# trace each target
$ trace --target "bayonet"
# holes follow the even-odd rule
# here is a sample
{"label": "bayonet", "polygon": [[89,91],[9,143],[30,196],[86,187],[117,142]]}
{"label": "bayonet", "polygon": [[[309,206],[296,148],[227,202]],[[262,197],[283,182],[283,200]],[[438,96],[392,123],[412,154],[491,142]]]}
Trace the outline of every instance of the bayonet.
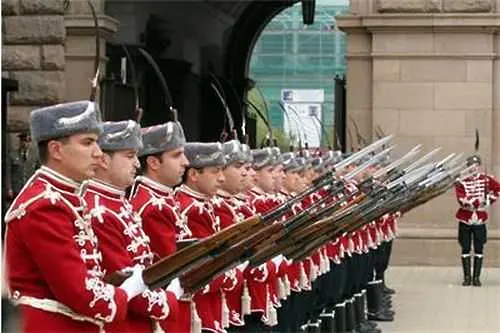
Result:
{"label": "bayonet", "polygon": [[143,110],[140,105],[140,99],[138,89],[138,81],[137,77],[134,63],[132,58],[129,52],[127,47],[123,44],[121,44],[121,46],[129,63],[130,63],[131,74],[133,83],[135,106],[136,121],[139,125],[140,124],[143,114]]}
{"label": "bayonet", "polygon": [[95,46],[94,69],[94,76],[91,81],[91,92],[89,98],[90,101],[95,101],[97,97],[97,92],[100,81],[100,31],[98,19],[96,13],[95,8],[91,1],[87,0],[87,3],[90,8],[94,23],[95,35]]}
{"label": "bayonet", "polygon": [[390,147],[378,153],[362,164],[344,176],[343,178],[348,181],[353,179],[357,175],[362,172],[369,167],[378,163],[382,157],[384,157],[390,152],[394,149],[395,145]]}
{"label": "bayonet", "polygon": [[348,165],[356,162],[368,154],[375,151],[377,149],[383,145],[388,143],[393,137],[394,136],[390,135],[388,136],[376,141],[360,150],[352,154],[352,155],[345,159],[339,162],[334,165],[334,170],[338,171],[342,169]]}
{"label": "bayonet", "polygon": [[420,158],[409,166],[404,169],[403,172],[406,173],[411,171],[417,168],[421,165],[426,162],[434,155],[441,150],[441,147],[438,147],[428,153]]}
{"label": "bayonet", "polygon": [[155,60],[152,57],[145,49],[139,48],[139,52],[144,56],[147,61],[152,67],[159,81],[161,86],[164,93],[165,103],[166,108],[170,113],[172,120],[178,122],[178,114],[177,110],[173,106],[173,101],[164,76]]}
{"label": "bayonet", "polygon": [[417,145],[408,152],[403,156],[397,160],[394,161],[387,166],[381,169],[376,171],[372,177],[376,179],[379,178],[383,175],[387,174],[395,170],[408,161],[410,161],[414,156],[418,154],[422,146],[421,144]]}

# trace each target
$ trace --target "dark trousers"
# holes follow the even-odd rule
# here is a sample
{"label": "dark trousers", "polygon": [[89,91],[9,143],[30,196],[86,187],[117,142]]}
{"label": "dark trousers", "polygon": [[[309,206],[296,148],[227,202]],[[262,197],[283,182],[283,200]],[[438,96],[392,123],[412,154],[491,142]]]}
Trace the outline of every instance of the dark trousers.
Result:
{"label": "dark trousers", "polygon": [[458,241],[462,249],[462,254],[470,254],[472,242],[474,247],[474,254],[483,254],[484,245],[487,241],[487,229],[485,224],[475,225],[468,225],[464,223],[458,223]]}
{"label": "dark trousers", "polygon": [[245,326],[241,328],[240,327],[240,332],[253,333],[267,332],[271,332],[271,327],[267,326],[261,321],[262,315],[261,313],[252,313],[252,314],[245,316]]}
{"label": "dark trousers", "polygon": [[388,242],[382,242],[374,252],[373,263],[375,274],[375,279],[384,279],[384,274],[388,267],[392,250],[392,240]]}

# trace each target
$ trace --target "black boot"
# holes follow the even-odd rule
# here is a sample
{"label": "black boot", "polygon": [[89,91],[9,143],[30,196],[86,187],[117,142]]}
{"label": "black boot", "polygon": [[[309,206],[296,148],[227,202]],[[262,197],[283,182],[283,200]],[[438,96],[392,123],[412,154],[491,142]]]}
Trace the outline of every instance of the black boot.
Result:
{"label": "black boot", "polygon": [[396,292],[393,288],[389,288],[386,284],[384,278],[383,283],[383,293],[386,294],[392,295],[396,293]]}
{"label": "black boot", "polygon": [[470,286],[471,284],[471,259],[468,255],[467,257],[462,257],[462,263],[464,280],[462,284],[464,286]]}
{"label": "black boot", "polygon": [[321,325],[322,321],[319,319],[317,320],[308,322],[306,332],[309,333],[321,333]]}
{"label": "black boot", "polygon": [[324,312],[319,315],[319,317],[321,320],[321,332],[324,333],[334,333],[336,332],[335,327],[335,311],[329,312],[324,311]]}
{"label": "black boot", "polygon": [[348,299],[345,306],[346,318],[346,331],[349,332],[353,332],[356,328],[356,318],[355,313],[354,298],[350,299]]}
{"label": "black boot", "polygon": [[394,313],[382,304],[382,297],[383,293],[382,290],[383,286],[382,281],[375,281],[368,284],[367,289],[367,294],[368,316],[368,320],[379,321],[393,321],[393,317]]}
{"label": "black boot", "polygon": [[356,323],[357,321],[356,330],[357,333],[377,333],[381,332],[377,327],[376,329],[376,324],[367,320],[365,302],[366,302],[365,293],[363,292],[355,295],[355,305]]}
{"label": "black boot", "polygon": [[363,295],[364,294],[360,293],[355,295],[355,313],[357,326],[355,327],[358,329],[360,328],[362,323],[366,321],[366,317],[364,301]]}
{"label": "black boot", "polygon": [[337,304],[335,307],[335,324],[336,332],[343,333],[347,332],[346,331],[346,318],[345,307],[345,303],[341,303],[343,304]]}
{"label": "black boot", "polygon": [[482,264],[483,259],[482,256],[477,256],[477,254],[474,258],[473,277],[473,282],[472,282],[474,286],[481,286],[480,277],[481,272]]}

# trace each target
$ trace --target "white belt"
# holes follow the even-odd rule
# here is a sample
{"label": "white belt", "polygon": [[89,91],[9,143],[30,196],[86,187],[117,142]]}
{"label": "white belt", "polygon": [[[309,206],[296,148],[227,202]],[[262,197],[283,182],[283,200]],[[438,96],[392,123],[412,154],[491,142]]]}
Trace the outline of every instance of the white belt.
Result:
{"label": "white belt", "polygon": [[18,298],[14,297],[10,300],[16,305],[26,305],[31,307],[49,312],[61,314],[69,317],[74,320],[81,321],[89,322],[98,326],[99,328],[99,332],[104,333],[104,323],[98,320],[86,316],[78,315],[68,307],[63,304],[53,300],[47,299],[41,299],[33,297],[27,296],[22,296]]}

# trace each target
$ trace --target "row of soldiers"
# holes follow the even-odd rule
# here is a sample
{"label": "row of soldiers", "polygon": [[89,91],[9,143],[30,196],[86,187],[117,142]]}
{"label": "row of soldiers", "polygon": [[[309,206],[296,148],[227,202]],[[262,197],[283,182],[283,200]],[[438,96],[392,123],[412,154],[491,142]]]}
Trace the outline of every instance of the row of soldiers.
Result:
{"label": "row of soldiers", "polygon": [[[343,168],[336,168],[342,161],[342,154],[330,152],[322,157],[300,157],[271,148],[253,150],[236,140],[220,143],[187,143],[180,123],[175,121],[142,129],[133,121],[101,123],[97,105],[87,100],[39,109],[31,112],[31,134],[37,145],[42,166],[26,184],[6,214],[7,228],[5,246],[7,280],[12,301],[21,308],[22,330],[28,332],[224,332],[228,331],[243,332],[379,332],[372,320],[393,321],[390,295],[395,292],[385,286],[384,277],[400,212],[396,211],[379,215],[377,206],[373,212],[377,218],[339,232],[305,251],[308,245],[297,239],[298,247],[275,248],[287,243],[274,234],[264,235],[263,242],[275,239],[258,253],[273,254],[260,260],[245,260],[258,244],[248,247],[218,248],[195,263],[193,256],[182,258],[191,264],[190,269],[159,285],[153,277],[161,273],[154,264],[183,253],[182,246],[200,251],[205,240],[210,240],[256,216],[268,217],[275,226],[289,225],[284,235],[312,215],[350,207],[364,181],[390,162],[387,149],[374,156],[345,161]],[[343,184],[342,192],[317,180],[329,178],[332,167]],[[219,268],[214,268],[211,259],[234,254],[232,249],[242,252]],[[324,234],[311,234],[309,239],[313,245]],[[213,267],[215,274],[204,276],[204,271]]]}

